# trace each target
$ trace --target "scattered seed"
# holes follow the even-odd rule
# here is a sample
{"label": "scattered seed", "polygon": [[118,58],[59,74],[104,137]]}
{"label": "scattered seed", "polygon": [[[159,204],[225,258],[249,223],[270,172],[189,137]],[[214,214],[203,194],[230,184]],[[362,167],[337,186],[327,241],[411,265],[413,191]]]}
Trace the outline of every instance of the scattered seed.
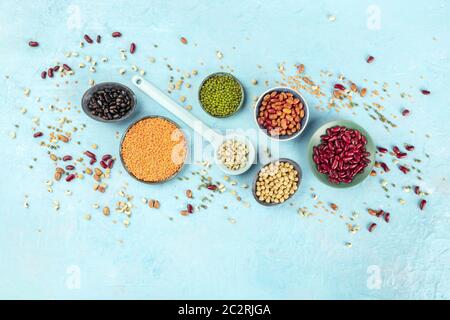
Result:
{"label": "scattered seed", "polygon": [[106,206],[105,206],[102,211],[105,216],[109,216],[110,214],[110,208]]}

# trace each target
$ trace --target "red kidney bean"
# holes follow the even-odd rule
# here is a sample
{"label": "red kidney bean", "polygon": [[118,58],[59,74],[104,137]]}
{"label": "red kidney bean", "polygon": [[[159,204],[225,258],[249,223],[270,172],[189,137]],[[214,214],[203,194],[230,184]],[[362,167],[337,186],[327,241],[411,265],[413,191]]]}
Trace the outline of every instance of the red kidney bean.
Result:
{"label": "red kidney bean", "polygon": [[130,48],[130,53],[133,54],[135,53],[136,49],[136,44],[135,43],[131,43]]}
{"label": "red kidney bean", "polygon": [[417,195],[421,194],[420,193],[420,187],[419,186],[415,186],[414,189],[414,193]]}
{"label": "red kidney bean", "polygon": [[211,184],[207,186],[207,189],[214,191],[218,188],[216,187],[218,186]]}
{"label": "red kidney bean", "polygon": [[94,43],[93,42],[92,38],[88,35],[86,33],[84,36],[85,41],[89,43],[90,44]]}
{"label": "red kidney bean", "polygon": [[385,212],[384,219],[387,224],[388,223],[390,222],[390,214],[388,211],[386,214]]}
{"label": "red kidney bean", "polygon": [[108,168],[112,169],[113,166],[115,161],[114,159],[109,159],[107,163]]}
{"label": "red kidney bean", "polygon": [[43,133],[41,132],[37,132],[33,134],[34,139],[35,138],[42,137],[43,135]]}
{"label": "red kidney bean", "polygon": [[416,148],[412,145],[406,145],[405,148],[407,151],[412,151]]}
{"label": "red kidney bean", "polygon": [[386,212],[384,210],[380,209],[376,214],[376,217],[382,217]]}
{"label": "red kidney bean", "polygon": [[52,68],[54,72],[55,72],[59,71],[60,67],[58,64],[57,66],[55,66]]}
{"label": "red kidney bean", "polygon": [[117,37],[121,37],[122,36],[121,32],[119,32],[115,31],[117,32],[112,32],[112,37],[117,38]]}
{"label": "red kidney bean", "polygon": [[96,163],[97,159],[96,161],[96,158],[91,158],[90,163],[89,161],[90,165],[94,165],[92,164]]}
{"label": "red kidney bean", "polygon": [[396,154],[397,158],[402,159],[406,157],[407,155],[407,153],[401,152],[400,152]]}
{"label": "red kidney bean", "polygon": [[54,75],[53,70],[52,68],[49,68],[47,72],[49,78],[53,78]]}
{"label": "red kidney bean", "polygon": [[28,44],[30,47],[38,47],[39,45],[40,44],[36,41],[29,41]]}
{"label": "red kidney bean", "polygon": [[42,71],[41,73],[41,77],[42,79],[46,79],[47,75],[47,72],[46,71]]}
{"label": "red kidney bean", "polygon": [[73,159],[71,155],[66,155],[61,159],[64,161],[69,161]]}
{"label": "red kidney bean", "polygon": [[428,90],[422,89],[421,92],[423,95],[429,95],[431,92]]}
{"label": "red kidney bean", "polygon": [[400,165],[399,168],[404,174],[406,174],[411,170],[406,167],[402,165]]}
{"label": "red kidney bean", "polygon": [[377,224],[375,223],[371,223],[368,227],[368,231],[371,232],[373,232],[377,226]]}
{"label": "red kidney bean", "polygon": [[74,175],[76,174],[71,174],[67,176],[65,180],[68,182],[72,181],[76,176]]}
{"label": "red kidney bean", "polygon": [[335,89],[344,91],[345,89],[345,87],[341,84],[335,84],[334,87]]}
{"label": "red kidney bean", "polygon": [[105,161],[106,161],[112,158],[113,157],[109,154],[106,154],[102,156],[102,160]]}
{"label": "red kidney bean", "polygon": [[369,55],[367,58],[366,62],[368,63],[372,63],[375,59],[373,56]]}
{"label": "red kidney bean", "polygon": [[410,110],[406,109],[405,109],[402,111],[402,115],[406,117],[407,116],[410,114]]}
{"label": "red kidney bean", "polygon": [[193,213],[194,209],[192,205],[190,204],[188,204],[187,206],[187,210],[191,215]]}
{"label": "red kidney bean", "polygon": [[71,67],[66,64],[63,64],[63,68],[67,71],[71,71],[72,70]]}
{"label": "red kidney bean", "polygon": [[101,43],[101,36],[99,35],[97,35],[96,40],[97,43]]}
{"label": "red kidney bean", "polygon": [[427,203],[427,201],[423,199],[422,199],[419,204],[420,209],[423,210],[425,207]]}
{"label": "red kidney bean", "polygon": [[381,153],[386,153],[389,151],[385,148],[381,147],[377,147],[378,151]]}
{"label": "red kidney bean", "polygon": [[84,154],[90,158],[92,159],[96,159],[96,155],[93,153],[89,151],[85,151]]}
{"label": "red kidney bean", "polygon": [[100,163],[101,167],[105,169],[108,168],[108,167],[105,161],[101,160],[103,161],[100,161]]}
{"label": "red kidney bean", "polygon": [[393,152],[397,155],[401,152],[399,148],[396,146],[393,147]]}
{"label": "red kidney bean", "polygon": [[389,172],[390,170],[386,163],[382,162],[380,162],[380,166],[382,167],[385,172]]}
{"label": "red kidney bean", "polygon": [[359,131],[341,126],[335,126],[326,130],[326,134],[321,136],[321,144],[313,147],[313,160],[316,165],[317,169],[320,173],[328,175],[328,180],[333,183],[349,183],[353,180],[354,176],[363,170],[370,162],[369,155],[365,147],[367,140]]}
{"label": "red kidney bean", "polygon": [[67,170],[74,170],[75,168],[76,167],[72,165],[68,165],[64,168]]}

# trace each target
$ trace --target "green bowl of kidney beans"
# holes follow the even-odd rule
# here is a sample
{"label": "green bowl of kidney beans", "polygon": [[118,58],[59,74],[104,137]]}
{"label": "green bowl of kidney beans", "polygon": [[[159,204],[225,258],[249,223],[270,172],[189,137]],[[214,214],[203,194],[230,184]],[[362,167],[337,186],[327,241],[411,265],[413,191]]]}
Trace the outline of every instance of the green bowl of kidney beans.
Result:
{"label": "green bowl of kidney beans", "polygon": [[308,156],[311,168],[314,174],[320,181],[329,186],[337,188],[346,188],[355,186],[365,180],[371,172],[375,163],[375,157],[376,149],[372,139],[368,133],[360,126],[352,121],[342,120],[335,120],[325,124],[315,131],[310,140],[308,148]]}
{"label": "green bowl of kidney beans", "polygon": [[214,117],[221,118],[229,117],[235,114],[242,106],[244,102],[244,88],[238,79],[230,73],[222,72],[217,72],[207,76],[200,84],[198,92],[198,97],[200,104],[206,113]]}
{"label": "green bowl of kidney beans", "polygon": [[92,119],[102,122],[118,122],[129,118],[136,108],[136,97],[133,91],[126,86],[115,82],[104,82],[93,86],[85,92],[82,98],[82,109]]}

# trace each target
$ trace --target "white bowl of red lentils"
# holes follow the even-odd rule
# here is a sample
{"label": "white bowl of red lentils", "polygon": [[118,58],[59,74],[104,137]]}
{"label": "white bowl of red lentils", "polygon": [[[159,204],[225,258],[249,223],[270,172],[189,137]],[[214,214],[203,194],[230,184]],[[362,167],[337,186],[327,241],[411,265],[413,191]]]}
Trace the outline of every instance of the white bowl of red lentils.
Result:
{"label": "white bowl of red lentils", "polygon": [[309,110],[307,102],[299,92],[288,87],[274,87],[262,93],[256,103],[254,110],[254,118],[257,125],[269,138],[280,141],[286,141],[294,139],[302,133],[308,124],[309,116]]}

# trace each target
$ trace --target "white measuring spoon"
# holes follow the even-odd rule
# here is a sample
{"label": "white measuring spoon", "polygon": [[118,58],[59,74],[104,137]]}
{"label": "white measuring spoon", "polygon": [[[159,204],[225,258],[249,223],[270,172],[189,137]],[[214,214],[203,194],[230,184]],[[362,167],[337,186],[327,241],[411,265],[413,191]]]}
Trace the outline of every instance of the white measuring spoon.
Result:
{"label": "white measuring spoon", "polygon": [[[235,134],[224,136],[218,133],[207,126],[201,121],[194,116],[152,84],[140,76],[136,75],[132,77],[132,83],[163,107],[171,113],[183,121],[206,140],[211,143],[214,149],[214,155],[215,161],[221,170],[230,175],[237,175],[246,172],[254,162],[256,155],[255,147],[248,138],[243,135]],[[218,157],[218,148],[224,141],[229,139],[233,139],[244,143],[249,147],[248,160],[246,166],[238,170],[231,170],[224,166]]]}

